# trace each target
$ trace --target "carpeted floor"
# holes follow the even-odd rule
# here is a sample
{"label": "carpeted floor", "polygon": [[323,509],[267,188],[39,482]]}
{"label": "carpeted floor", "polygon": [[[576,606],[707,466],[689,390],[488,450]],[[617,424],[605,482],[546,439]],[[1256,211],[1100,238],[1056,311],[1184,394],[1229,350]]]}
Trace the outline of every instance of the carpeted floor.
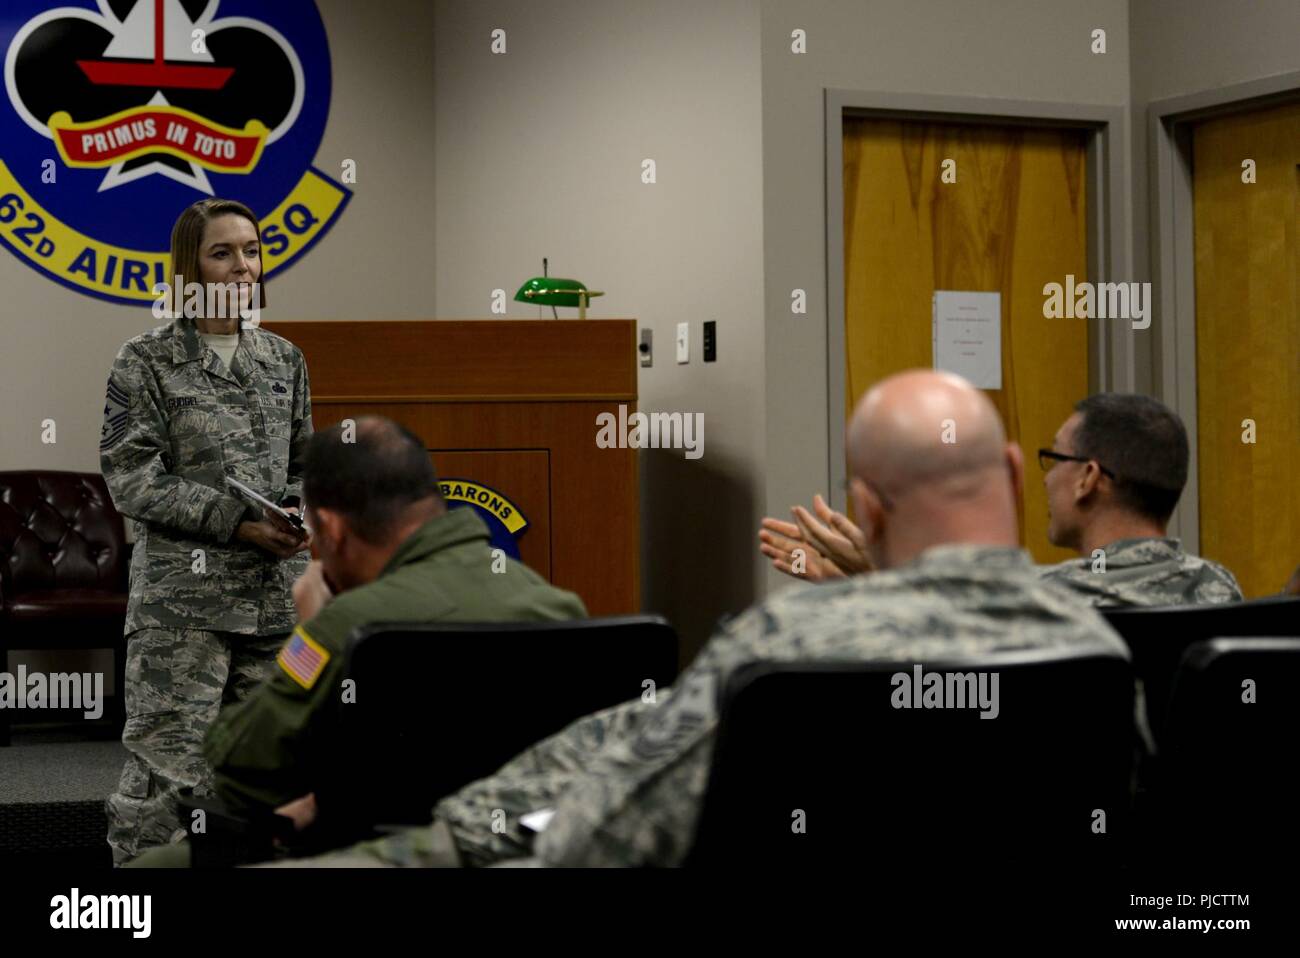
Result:
{"label": "carpeted floor", "polygon": [[95,730],[96,740],[86,741],[87,729],[27,728],[14,729],[12,746],[0,747],[0,859],[6,869],[28,867],[110,868],[112,860],[106,840],[107,824],[104,815],[104,799],[115,789],[127,754],[111,729]]}
{"label": "carpeted floor", "polygon": [[50,741],[51,736],[22,735],[15,732],[13,745],[0,749],[0,804],[33,803],[104,800],[116,787],[127,753],[119,741]]}

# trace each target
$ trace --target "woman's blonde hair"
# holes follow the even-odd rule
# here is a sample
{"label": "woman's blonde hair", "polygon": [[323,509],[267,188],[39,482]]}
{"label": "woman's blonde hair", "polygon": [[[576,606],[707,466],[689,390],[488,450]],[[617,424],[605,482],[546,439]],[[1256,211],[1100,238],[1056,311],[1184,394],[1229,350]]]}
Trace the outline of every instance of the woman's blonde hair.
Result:
{"label": "woman's blonde hair", "polygon": [[[245,218],[254,225],[260,249],[261,243],[260,225],[256,216],[246,205],[234,200],[211,198],[196,202],[182,212],[175,223],[171,236],[171,271],[167,279],[170,286],[176,286],[175,277],[182,276],[185,283],[200,283],[199,254],[206,226],[212,220],[221,216],[233,214]],[[171,288],[170,306],[174,316],[181,316],[184,290]],[[260,310],[267,305],[264,276],[259,274],[257,287],[258,299],[254,306]]]}

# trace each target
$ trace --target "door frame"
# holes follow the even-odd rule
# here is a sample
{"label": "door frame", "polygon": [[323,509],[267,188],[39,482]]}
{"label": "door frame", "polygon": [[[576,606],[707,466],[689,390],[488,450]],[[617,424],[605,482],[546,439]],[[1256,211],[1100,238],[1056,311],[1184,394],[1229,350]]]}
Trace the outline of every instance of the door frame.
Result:
{"label": "door frame", "polygon": [[[998,98],[830,89],[825,90],[826,183],[827,345],[829,491],[832,508],[846,510],[845,421],[845,341],[843,199],[843,120],[845,116],[932,122],[1080,129],[1086,133],[1088,281],[1095,283],[1124,279],[1132,275],[1131,236],[1128,214],[1128,107],[1124,105],[1085,104]],[[1136,376],[1131,324],[1115,329],[1113,320],[1092,319],[1089,332],[1089,391],[1133,390]]]}
{"label": "door frame", "polygon": [[1300,70],[1252,81],[1220,87],[1150,102],[1147,106],[1150,187],[1149,204],[1155,340],[1153,351],[1157,392],[1182,418],[1188,433],[1190,451],[1187,483],[1176,514],[1180,521],[1176,532],[1189,552],[1199,553],[1199,478],[1196,358],[1196,327],[1192,125],[1206,119],[1300,101]]}

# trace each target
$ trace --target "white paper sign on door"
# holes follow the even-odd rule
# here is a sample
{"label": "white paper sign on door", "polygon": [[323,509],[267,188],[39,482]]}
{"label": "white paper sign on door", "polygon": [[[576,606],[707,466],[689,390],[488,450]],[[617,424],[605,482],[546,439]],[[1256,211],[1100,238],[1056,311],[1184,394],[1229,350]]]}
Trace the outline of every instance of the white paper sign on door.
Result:
{"label": "white paper sign on door", "polygon": [[935,291],[932,302],[932,339],[934,368],[957,373],[981,389],[1001,389],[1001,293],[996,292]]}

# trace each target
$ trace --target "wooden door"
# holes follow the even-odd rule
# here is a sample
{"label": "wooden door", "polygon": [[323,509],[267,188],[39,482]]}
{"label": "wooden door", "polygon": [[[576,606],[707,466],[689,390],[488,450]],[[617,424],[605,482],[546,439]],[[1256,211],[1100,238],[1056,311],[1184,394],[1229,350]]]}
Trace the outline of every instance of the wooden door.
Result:
{"label": "wooden door", "polygon": [[[1300,200],[1300,103],[1202,122],[1193,129],[1198,459],[1200,552],[1232,569],[1248,598],[1278,592],[1300,559],[1300,317],[1300,244],[1297,232]],[[1254,183],[1244,181],[1243,162],[1254,160]]]}
{"label": "wooden door", "polygon": [[[998,291],[1002,297],[1002,389],[986,391],[1002,416],[1008,435],[1025,450],[1026,480],[1020,518],[1021,542],[1040,563],[1075,557],[1047,542],[1047,503],[1035,449],[1050,446],[1056,430],[1088,392],[1089,329],[1086,319],[1046,319],[1043,315],[1045,283],[1087,280],[1085,132],[1069,130],[846,118],[844,125],[846,416],[869,386],[892,373],[913,367],[932,367],[931,302],[935,290]],[[955,182],[942,182],[946,159],[955,160]]]}

